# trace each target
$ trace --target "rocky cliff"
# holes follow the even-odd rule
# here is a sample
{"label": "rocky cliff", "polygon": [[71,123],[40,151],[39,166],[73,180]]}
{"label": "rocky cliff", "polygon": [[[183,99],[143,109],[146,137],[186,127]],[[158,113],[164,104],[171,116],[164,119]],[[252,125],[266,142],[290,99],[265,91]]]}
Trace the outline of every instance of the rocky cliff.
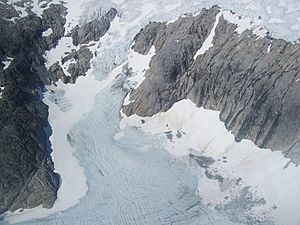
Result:
{"label": "rocky cliff", "polygon": [[[0,95],[0,214],[6,211],[14,211],[18,209],[31,208],[41,205],[46,208],[51,208],[56,200],[60,181],[59,175],[54,172],[54,166],[50,156],[51,146],[49,139],[51,132],[51,127],[48,122],[48,106],[44,104],[42,100],[45,89],[44,85],[48,85],[61,79],[66,83],[70,82],[70,76],[65,81],[66,74],[57,75],[57,70],[53,70],[54,65],[48,70],[45,65],[44,53],[57,46],[60,39],[65,36],[65,29],[67,10],[63,3],[59,4],[52,4],[50,0],[42,6],[43,10],[40,16],[33,12],[30,7],[24,7],[32,4],[30,0],[17,1],[14,6],[6,0],[0,3],[0,82],[1,86]],[[104,26],[99,27],[97,21],[92,23],[98,28],[94,30],[86,29],[82,32],[79,26],[72,32],[73,41],[78,45],[92,41],[89,35],[96,40],[105,34],[109,28],[110,23],[116,14],[116,10],[112,10],[101,20]],[[90,61],[93,56],[89,49],[82,47],[77,51],[69,53],[63,60],[75,60],[74,65],[70,64],[69,72],[71,76],[76,78],[88,70]],[[20,16],[20,11],[13,6],[23,7],[27,14],[26,16]],[[50,29],[52,34],[44,35]]]}
{"label": "rocky cliff", "polygon": [[[228,22],[222,14],[217,22],[215,18],[221,10],[215,6],[208,10],[204,10],[197,16],[190,16],[182,17],[172,24],[160,23],[149,23],[136,37],[133,49],[140,54],[147,54],[153,44],[156,49],[156,54],[150,62],[150,68],[146,73],[146,78],[137,90],[133,90],[130,96],[131,104],[124,106],[124,112],[128,115],[137,114],[141,116],[150,116],[162,111],[166,111],[176,102],[186,98],[190,99],[199,107],[221,111],[220,118],[233,133],[237,141],[245,138],[250,139],[258,146],[281,151],[294,162],[300,163],[300,113],[300,50],[300,44],[272,38],[268,36],[262,37],[256,35],[249,29],[240,34],[236,32],[237,25]],[[217,24],[211,47],[193,59],[197,52],[208,37],[213,28],[215,21]]]}
{"label": "rocky cliff", "polygon": [[[52,5],[44,11],[42,17],[39,17],[29,11],[28,17],[18,18],[14,21],[10,20],[12,16],[18,15],[13,7],[7,4],[0,4],[1,11],[0,26],[0,43],[1,61],[6,62],[6,66],[2,62],[0,68],[1,74],[0,123],[0,168],[1,173],[0,180],[0,213],[4,212],[8,210],[14,211],[21,208],[30,208],[35,207],[41,204],[46,208],[50,208],[56,199],[56,193],[59,186],[59,175],[53,172],[54,168],[49,153],[50,148],[48,138],[50,128],[47,120],[48,116],[48,107],[41,101],[44,84],[49,84],[51,80],[50,75],[44,65],[44,52],[56,45],[58,41],[64,34],[64,28],[66,8],[61,5]],[[53,33],[48,37],[43,37],[42,32],[52,27]]]}
{"label": "rocky cliff", "polygon": [[[52,75],[52,77],[55,82],[61,79],[65,83],[69,83],[74,84],[79,76],[85,76],[87,71],[91,68],[91,60],[94,56],[89,47],[95,45],[97,41],[99,41],[101,37],[103,37],[109,29],[111,23],[117,14],[117,9],[112,8],[107,12],[102,17],[94,19],[91,21],[81,25],[77,25],[71,32],[66,35],[68,37],[72,37],[73,45],[79,48],[76,50],[74,49],[61,59],[61,62],[58,61],[50,66],[49,71]],[[67,67],[65,71],[61,68],[66,65],[68,61],[73,61]]]}

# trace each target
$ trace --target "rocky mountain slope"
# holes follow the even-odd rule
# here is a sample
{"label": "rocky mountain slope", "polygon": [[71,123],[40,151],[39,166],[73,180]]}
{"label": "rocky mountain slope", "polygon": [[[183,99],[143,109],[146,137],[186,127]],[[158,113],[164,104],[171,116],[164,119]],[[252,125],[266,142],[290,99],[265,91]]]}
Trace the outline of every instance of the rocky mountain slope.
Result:
{"label": "rocky mountain slope", "polygon": [[[8,21],[9,17],[17,13],[9,5],[1,4],[2,11],[0,22],[1,33],[0,38],[1,62],[11,60],[10,64],[5,69],[3,63],[1,67],[1,82],[2,88],[0,101],[1,107],[0,160],[1,164],[0,203],[0,213],[9,210],[13,211],[22,208],[30,208],[35,207],[41,204],[47,208],[51,207],[56,199],[56,193],[59,186],[59,175],[53,172],[54,167],[51,159],[49,156],[48,136],[50,133],[46,131],[49,127],[47,118],[48,116],[48,107],[41,101],[43,85],[50,82],[50,76],[45,67],[43,55],[46,50],[56,45],[59,38],[64,35],[64,28],[66,9],[61,5],[52,5],[46,10],[41,18],[32,13],[16,22]],[[51,36],[46,38],[42,37],[42,32],[51,27],[54,33]],[[13,10],[11,14],[9,10]]]}
{"label": "rocky mountain slope", "polygon": [[[57,197],[57,193],[60,183],[60,175],[54,172],[54,166],[50,156],[51,146],[49,139],[51,128],[48,122],[48,106],[42,100],[45,89],[44,85],[48,85],[61,79],[66,83],[74,83],[77,77],[85,74],[89,67],[92,54],[88,48],[83,46],[77,51],[71,52],[63,58],[64,62],[71,61],[68,69],[69,73],[67,77],[57,62],[51,66],[49,70],[45,66],[45,52],[55,48],[61,38],[65,36],[65,31],[67,8],[62,4],[52,4],[48,2],[43,5],[41,15],[37,15],[30,6],[24,7],[33,2],[24,0],[13,5],[5,1],[0,3],[0,81],[1,85],[0,98],[0,197],[0,213],[7,211],[14,211],[18,209],[32,208],[41,205],[46,208],[51,208]],[[112,20],[116,14],[116,10],[112,9],[108,14],[81,27],[77,26],[68,36],[72,36],[75,45],[85,44],[98,39],[106,33]],[[26,16],[21,17],[18,6],[25,10]],[[44,35],[50,30],[50,34]]]}
{"label": "rocky mountain slope", "polygon": [[[227,128],[233,132],[237,141],[245,138],[253,141],[259,146],[281,151],[294,162],[300,163],[299,145],[300,129],[299,101],[300,93],[300,44],[288,42],[281,39],[275,39],[268,36],[261,37],[254,34],[250,30],[246,30],[240,34],[236,31],[237,25],[228,22],[220,12],[219,7],[214,7],[208,10],[204,10],[196,17],[190,16],[184,17],[171,24],[161,23],[151,23],[143,29],[136,37],[133,49],[141,54],[147,54],[153,44],[156,49],[156,54],[150,62],[150,68],[146,73],[146,78],[137,90],[132,91],[129,105],[124,106],[124,112],[128,115],[136,114],[142,116],[151,116],[161,111],[167,111],[176,102],[186,98],[190,99],[199,107],[220,111],[220,119],[225,122]],[[212,31],[215,33],[208,49],[201,51],[201,46],[205,43]]]}

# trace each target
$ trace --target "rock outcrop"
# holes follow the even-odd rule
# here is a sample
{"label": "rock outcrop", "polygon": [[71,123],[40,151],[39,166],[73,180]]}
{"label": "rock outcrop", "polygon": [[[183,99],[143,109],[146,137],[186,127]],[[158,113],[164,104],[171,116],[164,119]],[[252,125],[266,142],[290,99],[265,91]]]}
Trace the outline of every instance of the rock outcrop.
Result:
{"label": "rock outcrop", "polygon": [[102,36],[104,36],[109,29],[110,28],[110,24],[113,20],[117,14],[117,10],[113,8],[111,8],[103,17],[95,19],[81,26],[77,25],[72,31],[70,35],[71,37],[72,35],[73,43],[76,46],[80,44],[86,44],[92,41],[99,41]]}
{"label": "rock outcrop", "polygon": [[246,29],[241,35],[236,32],[237,25],[229,23],[222,15],[217,25],[211,47],[201,55],[194,60],[194,56],[200,48],[210,33],[216,20],[216,16],[221,10],[215,6],[208,10],[204,10],[196,17],[190,16],[184,17],[171,24],[161,23],[149,23],[136,37],[133,49],[141,54],[147,54],[153,44],[156,49],[156,54],[150,62],[150,68],[146,73],[146,78],[138,88],[132,91],[130,98],[132,102],[123,109],[127,115],[137,114],[141,116],[150,116],[159,112],[168,110],[176,102],[186,98],[191,99],[197,106],[220,111],[220,119],[225,122],[227,128],[233,132],[237,141],[245,138],[253,141],[256,145],[274,150],[280,150],[295,163],[300,163],[300,44],[288,42],[281,39],[275,39],[269,36],[259,37]]}
{"label": "rock outcrop", "polygon": [[[13,3],[4,0],[0,5],[0,139],[0,214],[7,211],[15,211],[19,209],[31,208],[41,205],[46,208],[51,208],[57,197],[57,193],[60,183],[60,176],[54,172],[54,166],[50,156],[51,146],[49,139],[51,128],[48,122],[48,106],[43,103],[42,94],[45,90],[44,85],[49,85],[61,80],[65,83],[75,83],[77,76],[84,76],[90,67],[91,60],[94,55],[89,48],[107,32],[117,12],[115,9],[111,9],[101,18],[74,28],[70,34],[65,35],[65,29],[67,10],[63,2],[54,5],[50,0],[41,5],[42,11],[41,15],[36,15],[32,10],[33,0],[23,0]],[[45,53],[58,45],[60,39],[72,36],[75,46],[79,45],[77,50],[73,49],[47,69],[45,65]],[[19,16],[19,11],[14,8],[16,5],[23,8],[26,15]],[[63,69],[65,62],[69,67]],[[66,70],[69,74],[65,74]]]}
{"label": "rock outcrop", "polygon": [[[61,80],[65,83],[69,83],[74,84],[79,76],[85,76],[87,71],[91,68],[91,61],[94,55],[89,48],[90,47],[96,44],[95,42],[99,41],[101,37],[103,37],[110,28],[111,23],[117,14],[117,9],[111,8],[105,15],[100,18],[95,19],[91,21],[80,26],[78,24],[69,34],[65,35],[72,38],[74,46],[78,46],[80,48],[76,50],[72,49],[66,56],[61,59],[61,63],[57,62],[50,66],[49,71],[51,74],[54,82]],[[65,72],[64,70],[62,67],[65,67]]]}
{"label": "rock outcrop", "polygon": [[[2,62],[10,62],[4,68],[4,63],[1,63],[0,70],[1,93],[0,102],[0,214],[8,210],[13,211],[24,208],[31,208],[41,205],[46,208],[51,208],[56,199],[56,195],[60,182],[59,175],[54,172],[54,167],[50,155],[49,137],[50,133],[50,128],[48,122],[48,106],[43,103],[41,94],[43,90],[44,84],[49,84],[52,79],[50,74],[44,65],[45,61],[43,56],[44,52],[56,45],[58,41],[64,34],[64,26],[65,22],[66,8],[60,4],[56,5],[52,4],[46,9],[41,17],[31,14],[23,18],[16,18],[14,22],[6,19],[4,14],[8,12],[7,9],[11,9],[7,3],[0,4],[1,14],[3,13],[4,17],[0,16],[0,58]],[[53,33],[48,37],[43,37],[42,33],[52,27]]]}

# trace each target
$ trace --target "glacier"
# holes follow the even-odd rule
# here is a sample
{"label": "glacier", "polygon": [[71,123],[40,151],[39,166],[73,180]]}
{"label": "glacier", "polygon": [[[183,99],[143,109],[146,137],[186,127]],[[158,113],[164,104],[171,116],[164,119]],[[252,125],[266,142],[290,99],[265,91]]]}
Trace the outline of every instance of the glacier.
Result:
{"label": "glacier", "polygon": [[[267,225],[284,223],[274,222],[272,217],[261,218],[257,219],[251,210],[245,210],[246,204],[258,207],[262,203],[255,199],[248,198],[249,192],[240,195],[239,203],[232,208],[221,208],[217,210],[208,206],[199,193],[199,187],[207,185],[208,192],[217,193],[207,179],[202,179],[204,171],[186,154],[172,154],[165,145],[167,140],[161,131],[155,134],[147,132],[136,125],[123,127],[121,136],[115,137],[120,132],[121,108],[128,93],[126,67],[128,53],[134,37],[141,28],[151,21],[171,21],[187,13],[198,14],[203,7],[209,7],[216,4],[227,10],[232,10],[245,17],[250,18],[252,28],[266,27],[273,36],[296,42],[300,35],[300,9],[298,0],[281,1],[237,0],[228,1],[212,0],[195,1],[173,0],[149,0],[139,1],[135,0],[91,1],[85,0],[73,1],[69,0],[67,5],[69,12],[67,19],[67,32],[78,23],[83,23],[93,18],[99,11],[115,7],[119,12],[107,34],[92,48],[97,53],[92,62],[92,68],[86,77],[80,77],[75,85],[65,85],[61,83],[56,86],[47,87],[48,91],[43,98],[50,108],[49,120],[53,130],[51,139],[56,170],[62,175],[62,186],[59,191],[57,203],[49,210],[38,208],[10,215],[2,220],[0,224],[14,223],[19,224],[178,224],[220,225],[243,224],[258,224]],[[71,45],[69,38],[64,38],[56,49],[46,54],[50,61],[63,56],[66,45]],[[288,221],[287,225],[298,225],[300,221]],[[40,13],[38,6],[35,6],[36,13]],[[249,25],[242,25],[241,29],[246,29]],[[204,197],[209,198],[207,193]]]}

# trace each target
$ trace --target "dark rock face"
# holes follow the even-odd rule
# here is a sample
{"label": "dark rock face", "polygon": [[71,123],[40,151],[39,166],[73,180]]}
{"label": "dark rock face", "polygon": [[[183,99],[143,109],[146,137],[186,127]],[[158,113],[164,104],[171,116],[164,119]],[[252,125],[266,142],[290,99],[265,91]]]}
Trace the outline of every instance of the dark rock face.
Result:
{"label": "dark rock face", "polygon": [[[93,54],[89,49],[88,42],[99,40],[108,30],[111,22],[116,15],[116,9],[111,9],[103,18],[91,22],[81,27],[76,27],[71,34],[76,45],[81,45],[79,49],[70,52],[59,62],[53,64],[48,70],[45,66],[44,52],[57,46],[59,40],[65,36],[65,27],[67,10],[63,4],[52,4],[50,0],[44,4],[46,8],[40,18],[34,14],[29,7],[25,10],[29,16],[18,18],[18,12],[6,1],[0,4],[0,126],[0,214],[8,210],[13,211],[24,208],[31,208],[41,205],[46,208],[51,208],[57,198],[56,194],[60,184],[59,175],[54,172],[54,166],[50,154],[49,139],[50,127],[48,121],[48,107],[42,101],[42,94],[45,85],[61,80],[65,83],[75,83],[77,76],[83,76],[88,71]],[[62,67],[68,60],[74,60],[67,69],[70,76],[66,75]],[[32,0],[25,0],[15,3],[22,7]],[[49,36],[43,36],[43,32],[51,28],[52,32]],[[5,65],[5,61],[11,61],[9,65]]]}
{"label": "dark rock face", "polygon": [[[71,76],[70,81],[67,82],[70,83],[74,83],[79,76],[85,76],[87,71],[90,69],[90,62],[93,57],[93,55],[92,53],[87,47],[83,46],[78,51],[74,51],[72,52],[63,59],[63,61],[67,61],[68,60],[73,59],[77,62],[75,63],[71,63],[69,66],[67,70],[71,75]],[[73,82],[70,82],[72,81],[71,79],[73,79]]]}
{"label": "dark rock face", "polygon": [[[4,69],[2,62],[1,64],[0,81],[2,87],[0,101],[0,214],[8,210],[13,211],[22,208],[31,208],[41,205],[47,208],[51,208],[56,198],[56,194],[60,182],[59,175],[53,172],[54,168],[53,163],[50,157],[48,145],[48,136],[45,130],[49,128],[48,119],[48,107],[41,101],[41,94],[44,84],[49,84],[52,79],[50,74],[45,67],[43,55],[45,51],[56,45],[58,40],[64,35],[64,27],[66,11],[65,7],[61,5],[51,5],[44,13],[41,19],[32,13],[25,18],[16,19],[15,23],[5,20],[1,14],[0,21],[0,56],[2,61],[8,58],[13,58],[8,68]],[[54,33],[49,37],[42,37],[42,32],[48,29],[50,26]],[[0,4],[0,12],[7,13],[6,4]]]}
{"label": "dark rock face", "polygon": [[82,26],[76,26],[72,31],[71,35],[73,39],[73,44],[76,46],[80,44],[86,44],[92,41],[99,41],[101,37],[105,35],[105,33],[109,30],[110,26],[110,24],[113,20],[117,14],[117,10],[113,8],[112,8],[100,19],[96,19],[90,22],[85,24]]}
{"label": "dark rock face", "polygon": [[225,122],[227,128],[232,131],[238,141],[244,138],[250,139],[259,146],[281,151],[294,162],[300,163],[300,68],[300,44],[287,42],[283,40],[269,37],[259,38],[250,31],[245,31],[240,35],[235,32],[236,25],[230,23],[221,16],[215,31],[212,47],[194,60],[193,57],[204,42],[213,26],[216,16],[219,11],[218,7],[214,7],[209,10],[203,10],[199,16],[181,18],[173,24],[157,23],[151,23],[136,36],[133,50],[146,55],[153,44],[156,48],[156,55],[152,58],[149,69],[146,73],[146,78],[139,88],[131,93],[130,99],[135,101],[124,107],[124,111],[128,116],[135,113],[141,116],[150,116],[159,112],[168,110],[176,102],[186,98],[190,99],[199,107],[221,111],[220,119]]}
{"label": "dark rock face", "polygon": [[77,51],[74,50],[65,57],[62,60],[62,65],[63,65],[69,60],[74,60],[75,62],[70,63],[67,69],[67,71],[70,75],[71,76],[67,76],[64,72],[62,68],[59,64],[59,62],[57,62],[50,66],[49,71],[51,73],[53,81],[56,82],[61,79],[65,84],[69,83],[74,84],[79,76],[85,76],[87,71],[90,69],[90,62],[93,57],[92,53],[86,46],[82,47]]}

